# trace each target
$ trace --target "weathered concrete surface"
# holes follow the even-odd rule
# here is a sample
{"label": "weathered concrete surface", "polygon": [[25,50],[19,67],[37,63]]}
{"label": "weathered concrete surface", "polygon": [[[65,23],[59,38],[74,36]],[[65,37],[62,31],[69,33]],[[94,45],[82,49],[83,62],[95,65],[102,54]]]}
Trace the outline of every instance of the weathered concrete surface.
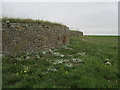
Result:
{"label": "weathered concrete surface", "polygon": [[70,36],[72,37],[76,37],[83,36],[83,32],[79,31],[76,31],[70,30]]}
{"label": "weathered concrete surface", "polygon": [[19,21],[19,22],[13,21],[7,20],[2,23],[2,53],[3,55],[7,55],[14,56],[23,54],[28,52],[33,53],[35,53],[43,50],[47,48],[56,48],[69,43],[69,41],[70,37],[74,37],[78,36],[83,35],[83,33],[79,31],[70,31],[68,27],[64,25],[59,24],[43,23],[37,23],[34,21],[31,22],[33,23],[27,22],[23,22]]}
{"label": "weathered concrete surface", "polygon": [[67,26],[59,25],[48,25],[32,23],[33,24],[19,23],[12,23],[8,21],[7,23],[7,21],[2,23],[2,45],[3,49],[2,50],[2,54],[7,55],[11,55],[13,56],[18,55],[22,53],[31,52],[38,52],[46,48],[55,48],[65,44],[67,44],[69,43],[70,35],[69,28]]}

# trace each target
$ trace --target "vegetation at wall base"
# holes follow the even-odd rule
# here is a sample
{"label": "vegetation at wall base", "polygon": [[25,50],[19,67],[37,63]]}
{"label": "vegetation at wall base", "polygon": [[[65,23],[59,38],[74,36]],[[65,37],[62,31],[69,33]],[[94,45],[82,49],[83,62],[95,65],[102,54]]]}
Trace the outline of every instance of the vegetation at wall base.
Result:
{"label": "vegetation at wall base", "polygon": [[3,72],[3,88],[117,88],[119,87],[118,82],[118,78],[120,78],[118,75],[118,38],[116,37],[98,37],[94,36],[94,37],[87,36],[83,36],[81,37],[77,37],[71,38],[70,43],[66,46],[62,46],[61,48],[55,49],[47,49],[44,51],[34,54],[30,53],[30,52],[24,55],[19,56],[15,57],[3,57],[2,62],[3,68],[2,66]]}

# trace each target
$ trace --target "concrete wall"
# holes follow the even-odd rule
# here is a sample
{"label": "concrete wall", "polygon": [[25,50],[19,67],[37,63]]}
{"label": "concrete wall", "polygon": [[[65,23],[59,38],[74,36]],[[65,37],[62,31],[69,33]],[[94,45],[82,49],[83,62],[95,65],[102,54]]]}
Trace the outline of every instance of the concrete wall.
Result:
{"label": "concrete wall", "polygon": [[50,25],[34,23],[15,23],[8,21],[2,23],[2,54],[5,55],[11,55],[13,56],[22,54],[20,53],[33,52],[38,52],[46,48],[56,48],[62,45],[64,45],[68,43],[69,43],[70,36],[70,32],[68,27],[63,25],[54,25],[50,24]]}
{"label": "concrete wall", "polygon": [[76,37],[83,36],[83,32],[79,31],[76,31],[70,30],[70,37]]}

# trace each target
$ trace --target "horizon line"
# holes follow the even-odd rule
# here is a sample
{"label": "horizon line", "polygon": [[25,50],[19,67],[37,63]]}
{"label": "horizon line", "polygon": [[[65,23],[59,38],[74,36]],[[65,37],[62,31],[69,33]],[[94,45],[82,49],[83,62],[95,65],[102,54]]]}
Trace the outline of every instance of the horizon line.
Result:
{"label": "horizon line", "polygon": [[120,36],[120,34],[82,34],[85,35],[91,35],[102,36]]}

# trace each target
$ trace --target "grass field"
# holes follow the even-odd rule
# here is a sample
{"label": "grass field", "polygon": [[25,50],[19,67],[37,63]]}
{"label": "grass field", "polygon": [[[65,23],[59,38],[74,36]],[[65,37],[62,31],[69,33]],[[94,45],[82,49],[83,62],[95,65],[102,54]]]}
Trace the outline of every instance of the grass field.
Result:
{"label": "grass field", "polygon": [[118,88],[118,78],[120,78],[118,75],[118,37],[106,37],[89,36],[85,36],[81,37],[71,38],[69,45],[61,47],[62,48],[52,50],[50,49],[46,49],[45,51],[37,53],[37,54],[28,53],[25,55],[20,56],[16,57],[3,57],[2,64],[3,62],[3,88]]}

